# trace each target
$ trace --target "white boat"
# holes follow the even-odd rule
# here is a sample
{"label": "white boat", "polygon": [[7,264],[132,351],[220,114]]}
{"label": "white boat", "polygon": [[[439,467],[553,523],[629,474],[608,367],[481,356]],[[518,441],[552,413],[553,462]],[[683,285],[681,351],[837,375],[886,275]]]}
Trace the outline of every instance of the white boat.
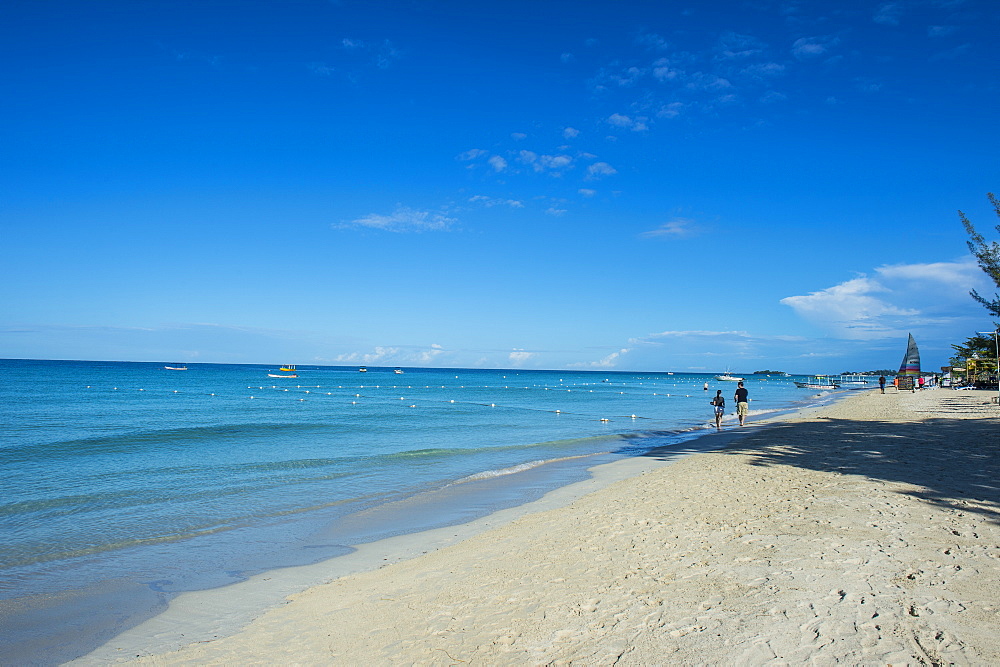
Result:
{"label": "white boat", "polygon": [[739,377],[733,376],[727,372],[727,373],[720,375],[713,376],[717,381],[733,381],[735,382],[744,381],[744,377]]}
{"label": "white boat", "polygon": [[842,375],[833,381],[837,386],[846,389],[857,389],[866,388],[872,386],[872,376],[859,375],[855,375]]}
{"label": "white boat", "polygon": [[280,374],[268,373],[268,377],[277,378],[296,378],[299,376],[296,374]]}
{"label": "white boat", "polygon": [[395,375],[396,374],[403,374],[404,372],[404,371],[398,368],[394,370]]}
{"label": "white boat", "polygon": [[181,371],[185,371],[188,370],[186,366],[180,367],[178,367],[164,366],[164,369],[169,370]]}
{"label": "white boat", "polygon": [[793,381],[796,387],[819,390],[833,390],[839,387],[830,379],[825,376],[815,376],[815,378],[804,381]]}
{"label": "white boat", "polygon": [[364,373],[367,372],[367,368],[365,367],[360,367],[358,371]]}

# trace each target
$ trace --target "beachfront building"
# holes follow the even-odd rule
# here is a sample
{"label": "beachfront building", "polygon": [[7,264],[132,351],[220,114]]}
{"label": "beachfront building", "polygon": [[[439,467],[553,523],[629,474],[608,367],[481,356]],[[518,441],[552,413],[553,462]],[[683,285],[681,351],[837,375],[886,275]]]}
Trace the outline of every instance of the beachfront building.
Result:
{"label": "beachfront building", "polygon": [[975,354],[965,360],[964,366],[953,366],[949,368],[953,381],[957,384],[969,385],[994,388],[997,384],[998,362],[997,358]]}

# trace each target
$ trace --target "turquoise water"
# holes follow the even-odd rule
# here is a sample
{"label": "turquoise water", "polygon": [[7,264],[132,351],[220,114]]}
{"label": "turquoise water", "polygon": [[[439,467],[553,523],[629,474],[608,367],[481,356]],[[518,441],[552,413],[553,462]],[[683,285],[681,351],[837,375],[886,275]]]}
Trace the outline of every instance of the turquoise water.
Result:
{"label": "turquoise water", "polygon": [[[0,619],[19,631],[0,639],[0,660],[46,646],[45,619],[88,608],[78,601],[120,590],[104,624],[91,617],[91,638],[62,643],[64,659],[153,613],[178,591],[226,584],[267,568],[315,561],[347,552],[351,545],[402,532],[467,520],[583,477],[588,466],[675,442],[712,419],[707,396],[723,388],[731,413],[734,383],[714,381],[711,375],[457,369],[393,369],[299,366],[296,378],[271,378],[274,366],[193,364],[178,372],[153,363],[0,360],[4,381],[0,388],[0,470],[5,486],[0,502]],[[812,396],[786,378],[747,377],[754,415],[794,407]],[[401,528],[384,506],[421,496],[421,517]],[[450,503],[426,502],[448,487]],[[467,491],[462,503],[454,503],[456,485]],[[363,510],[374,519],[360,522],[349,519]],[[496,480],[508,482],[498,494]]]}

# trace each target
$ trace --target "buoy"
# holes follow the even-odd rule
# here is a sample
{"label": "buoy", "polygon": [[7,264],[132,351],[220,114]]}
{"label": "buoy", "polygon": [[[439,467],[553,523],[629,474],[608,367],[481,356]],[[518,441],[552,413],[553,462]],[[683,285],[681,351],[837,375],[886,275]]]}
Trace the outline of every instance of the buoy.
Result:
{"label": "buoy", "polygon": [[638,417],[634,414],[632,414],[631,417],[632,419],[636,419]]}

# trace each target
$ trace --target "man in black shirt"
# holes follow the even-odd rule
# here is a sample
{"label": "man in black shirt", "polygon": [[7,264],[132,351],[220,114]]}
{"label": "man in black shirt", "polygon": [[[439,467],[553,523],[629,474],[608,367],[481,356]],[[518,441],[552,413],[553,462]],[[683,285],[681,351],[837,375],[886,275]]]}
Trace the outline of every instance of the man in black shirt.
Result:
{"label": "man in black shirt", "polygon": [[742,381],[737,383],[739,384],[734,396],[736,402],[737,414],[740,426],[745,426],[744,422],[748,411],[748,392],[746,388],[744,388],[744,384]]}

